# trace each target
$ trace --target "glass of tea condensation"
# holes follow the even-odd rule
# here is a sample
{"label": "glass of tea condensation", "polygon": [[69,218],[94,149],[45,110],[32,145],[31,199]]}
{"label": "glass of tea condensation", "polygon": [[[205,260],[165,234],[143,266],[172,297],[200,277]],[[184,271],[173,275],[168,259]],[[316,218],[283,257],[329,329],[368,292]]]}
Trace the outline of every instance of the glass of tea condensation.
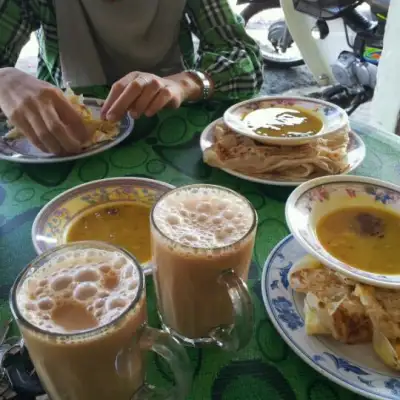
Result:
{"label": "glass of tea condensation", "polygon": [[153,207],[151,215],[152,261],[160,317],[164,328],[185,344],[191,346],[215,344],[226,350],[236,350],[245,346],[250,340],[253,330],[253,306],[246,284],[254,246],[258,218],[255,210],[249,201],[238,193],[226,188],[212,185],[200,184],[180,187],[164,194]]}
{"label": "glass of tea condensation", "polygon": [[[186,399],[191,383],[191,366],[184,347],[174,338],[167,333],[148,326],[144,274],[135,258],[126,251],[106,243],[86,241],[64,245],[42,254],[27,266],[16,279],[10,294],[11,308],[35,368],[46,392],[52,400],[76,400],[181,399]],[[145,384],[145,365],[144,356],[147,351],[153,351],[166,360],[175,375],[175,385],[168,390],[155,389]]]}

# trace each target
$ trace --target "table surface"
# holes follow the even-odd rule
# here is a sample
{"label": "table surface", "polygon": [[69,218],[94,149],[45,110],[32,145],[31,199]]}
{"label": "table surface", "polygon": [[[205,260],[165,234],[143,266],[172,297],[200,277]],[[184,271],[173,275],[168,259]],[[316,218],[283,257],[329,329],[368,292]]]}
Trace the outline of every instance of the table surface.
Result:
{"label": "table surface", "polygon": [[[276,332],[266,313],[262,300],[260,279],[264,262],[275,245],[289,233],[284,218],[284,204],[292,189],[257,184],[241,180],[204,164],[199,146],[199,136],[206,125],[221,116],[227,106],[212,103],[183,107],[179,110],[167,110],[152,118],[138,120],[132,135],[121,144],[102,154],[77,161],[51,165],[23,165],[0,161],[0,319],[4,320],[10,316],[7,301],[11,284],[20,270],[35,257],[30,235],[32,223],[41,207],[58,194],[71,187],[97,179],[121,176],[140,176],[164,181],[177,185],[203,182],[226,186],[243,194],[252,202],[259,215],[259,225],[253,260],[250,270],[249,281],[255,308],[255,321],[253,338],[246,348],[233,354],[228,354],[216,349],[188,349],[194,371],[194,383],[189,399],[203,400],[210,399],[248,400],[267,399],[354,400],[360,397],[336,385],[320,375],[296,356]],[[356,123],[352,126],[363,138],[367,146],[367,156],[362,166],[357,170],[357,174],[376,177],[400,184],[400,139],[393,135],[378,132],[366,125]],[[170,379],[169,372],[157,357],[149,355],[148,380],[156,384],[166,384]],[[147,289],[150,325],[158,326],[153,283],[150,276],[147,280]],[[85,93],[97,97],[104,97],[105,93],[99,90]]]}

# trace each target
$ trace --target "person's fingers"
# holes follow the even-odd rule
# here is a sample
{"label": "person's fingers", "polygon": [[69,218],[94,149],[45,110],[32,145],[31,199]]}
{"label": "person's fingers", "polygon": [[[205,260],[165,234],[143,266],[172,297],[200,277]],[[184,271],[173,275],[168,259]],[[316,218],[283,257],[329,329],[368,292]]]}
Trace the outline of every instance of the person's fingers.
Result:
{"label": "person's fingers", "polygon": [[141,96],[143,91],[145,87],[149,85],[151,82],[150,78],[141,75],[135,79],[127,85],[122,93],[113,104],[108,111],[106,116],[108,120],[113,121],[118,121],[136,100]]}
{"label": "person's fingers", "polygon": [[135,102],[131,104],[129,109],[132,116],[136,118],[140,117],[145,111],[149,105],[155,98],[164,86],[164,84],[158,79],[154,79],[147,85],[146,85],[139,97]]}
{"label": "person's fingers", "polygon": [[60,143],[52,134],[48,129],[41,115],[37,113],[29,115],[28,120],[31,126],[33,131],[38,138],[43,144],[46,148],[48,153],[61,154],[62,152],[62,147]]}
{"label": "person's fingers", "polygon": [[101,116],[103,119],[107,119],[107,114],[112,106],[122,93],[129,84],[132,81],[139,76],[139,72],[132,72],[121,79],[113,84],[109,94],[102,107]]}
{"label": "person's fingers", "polygon": [[59,116],[56,110],[53,106],[49,105],[43,113],[43,119],[49,132],[52,134],[61,145],[62,149],[64,149],[66,153],[78,153],[81,149],[81,143],[68,132],[68,127],[61,121]]}
{"label": "person's fingers", "polygon": [[171,90],[168,86],[165,86],[158,92],[156,97],[148,104],[144,112],[147,117],[150,117],[154,115],[170,103],[173,97],[173,94]]}
{"label": "person's fingers", "polygon": [[[87,141],[90,136],[90,132],[87,130],[81,117],[78,113],[68,101],[65,97],[57,97],[52,104],[53,104],[55,110],[65,129],[68,136],[72,138],[76,141],[81,144]],[[72,140],[69,142],[72,143]]]}
{"label": "person's fingers", "polygon": [[125,80],[120,80],[112,85],[111,89],[102,107],[101,111],[101,115],[102,119],[107,119],[107,115],[110,109],[118,98],[120,97],[126,87],[129,83],[130,82],[125,82]]}
{"label": "person's fingers", "polygon": [[[47,153],[52,152],[41,139],[38,135],[36,129],[30,121],[30,117],[37,115],[33,102],[27,102],[25,107],[17,108],[12,114],[9,119],[10,123],[22,132],[27,139],[35,146],[42,151]],[[39,114],[39,121],[41,118]]]}
{"label": "person's fingers", "polygon": [[35,133],[31,125],[28,120],[24,119],[20,119],[20,120],[12,122],[15,127],[18,128],[31,143],[40,150],[44,152],[48,153],[49,151],[46,147],[41,141]]}

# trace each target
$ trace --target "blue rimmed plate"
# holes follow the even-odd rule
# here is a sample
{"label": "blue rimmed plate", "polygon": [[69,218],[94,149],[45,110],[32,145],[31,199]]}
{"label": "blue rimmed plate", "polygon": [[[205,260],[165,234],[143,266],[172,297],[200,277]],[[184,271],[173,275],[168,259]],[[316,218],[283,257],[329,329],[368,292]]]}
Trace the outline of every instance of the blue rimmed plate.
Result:
{"label": "blue rimmed plate", "polygon": [[[103,142],[92,146],[77,154],[66,156],[58,156],[42,152],[30,143],[26,138],[22,138],[10,141],[3,140],[2,137],[10,130],[4,117],[0,118],[0,159],[14,162],[36,164],[53,163],[70,161],[90,156],[107,150],[115,146],[129,136],[133,129],[134,125],[134,120],[126,113],[120,123],[120,130],[118,135],[110,141]],[[90,98],[84,98],[84,102],[91,110],[95,117],[100,117],[101,108],[105,100]]]}
{"label": "blue rimmed plate", "polygon": [[334,382],[352,391],[372,399],[389,400],[398,400],[400,396],[400,375],[386,367],[375,354],[372,348],[372,344],[352,345],[343,344],[333,339],[320,336],[309,336],[305,333],[303,307],[304,295],[294,292],[289,286],[287,275],[292,265],[307,253],[304,251],[291,234],[278,244],[267,259],[264,267],[261,284],[264,303],[271,320],[281,336],[292,349],[307,363],[317,371]]}

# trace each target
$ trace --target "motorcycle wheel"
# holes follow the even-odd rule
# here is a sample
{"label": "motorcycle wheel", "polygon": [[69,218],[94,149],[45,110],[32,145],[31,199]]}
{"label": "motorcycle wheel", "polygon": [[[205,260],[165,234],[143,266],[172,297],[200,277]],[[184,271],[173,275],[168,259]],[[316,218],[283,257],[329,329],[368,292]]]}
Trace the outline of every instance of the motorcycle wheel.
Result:
{"label": "motorcycle wheel", "polygon": [[284,19],[280,16],[276,19],[270,22],[266,22],[262,28],[262,32],[260,36],[260,29],[251,29],[252,22],[251,19],[257,15],[261,17],[259,14],[267,12],[279,8],[280,10],[280,4],[279,0],[273,0],[265,3],[251,3],[242,10],[241,15],[245,23],[247,33],[260,44],[263,59],[265,64],[272,67],[288,68],[303,65],[304,61],[295,43],[292,43],[285,53],[279,53],[268,38],[270,29],[278,24],[284,24]]}

